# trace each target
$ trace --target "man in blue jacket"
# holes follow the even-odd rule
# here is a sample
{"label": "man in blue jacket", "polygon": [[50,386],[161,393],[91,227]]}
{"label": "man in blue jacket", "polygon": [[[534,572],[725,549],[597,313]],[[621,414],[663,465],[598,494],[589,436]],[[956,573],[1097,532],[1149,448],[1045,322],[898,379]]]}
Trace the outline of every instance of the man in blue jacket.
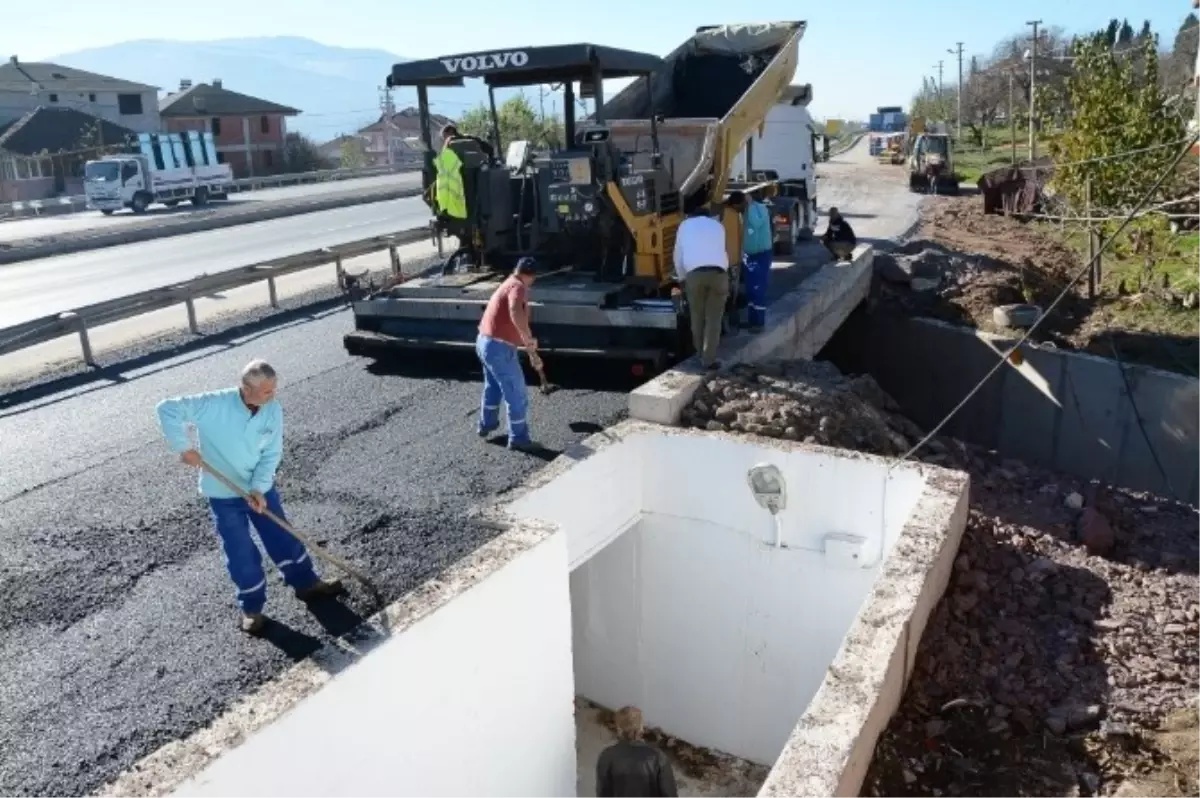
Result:
{"label": "man in blue jacket", "polygon": [[[267,594],[261,556],[248,528],[252,522],[266,550],[288,584],[302,601],[343,592],[341,582],[320,580],[307,551],[297,539],[262,513],[267,509],[286,521],[275,484],[275,473],[282,456],[282,410],[276,398],[277,372],[265,361],[254,360],[243,369],[239,387],[165,400],[156,406],[161,428],[172,451],[187,465],[200,468],[202,460],[248,492],[249,501],[238,496],[205,470],[201,470],[199,489],[210,505],[216,533],[220,536],[227,566],[243,616],[240,628],[250,634],[260,633],[266,621],[262,613]],[[195,428],[196,445],[189,439],[188,426]]]}
{"label": "man in blue jacket", "polygon": [[732,192],[729,202],[743,211],[745,223],[744,228],[744,276],[747,307],[747,322],[751,333],[761,332],[765,324],[768,286],[773,257],[773,228],[769,210],[765,204],[741,192]]}

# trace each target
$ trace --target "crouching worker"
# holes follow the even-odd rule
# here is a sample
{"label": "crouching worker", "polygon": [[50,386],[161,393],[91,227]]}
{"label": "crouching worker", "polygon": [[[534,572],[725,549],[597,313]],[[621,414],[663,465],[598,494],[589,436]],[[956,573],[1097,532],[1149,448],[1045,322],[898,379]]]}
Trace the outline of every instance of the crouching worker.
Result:
{"label": "crouching worker", "polygon": [[822,242],[831,253],[836,260],[850,260],[857,242],[856,236],[852,228],[836,207],[830,207],[828,217],[828,224],[825,232],[822,237]]}
{"label": "crouching worker", "polygon": [[596,772],[596,795],[602,798],[613,796],[657,796],[672,797],[678,794],[671,764],[664,753],[643,741],[644,726],[641,711],[634,707],[624,707],[615,714],[618,742],[603,751],[598,760]]}
{"label": "crouching worker", "polygon": [[[248,530],[252,523],[266,551],[280,571],[284,580],[302,601],[344,592],[340,581],[321,581],[304,546],[292,535],[262,513],[265,509],[286,521],[274,480],[282,455],[282,410],[275,398],[277,379],[275,370],[263,360],[255,360],[243,368],[240,385],[223,390],[164,400],[157,405],[157,414],[168,445],[186,465],[200,468],[204,462],[245,490],[250,499],[242,499],[206,470],[201,469],[199,491],[208,500],[216,533],[221,541],[228,572],[235,586],[237,602],[243,614],[241,629],[251,635],[262,631],[265,621],[266,584],[261,555]],[[189,440],[188,427],[195,429],[196,445]]]}
{"label": "crouching worker", "polygon": [[526,383],[519,357],[519,348],[524,347],[532,358],[537,358],[537,343],[529,327],[528,290],[535,280],[535,261],[525,256],[518,261],[512,273],[496,290],[491,297],[480,322],[475,349],[483,367],[484,381],[477,432],[482,438],[499,429],[501,403],[507,404],[509,448],[525,451],[535,450],[539,447],[531,440],[527,415],[529,405]]}

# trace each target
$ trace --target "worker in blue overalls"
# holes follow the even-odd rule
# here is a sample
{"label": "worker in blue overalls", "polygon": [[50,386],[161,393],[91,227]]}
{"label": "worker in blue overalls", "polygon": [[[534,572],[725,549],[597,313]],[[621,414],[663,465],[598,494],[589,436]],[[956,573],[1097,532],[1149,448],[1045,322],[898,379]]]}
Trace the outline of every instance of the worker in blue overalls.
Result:
{"label": "worker in blue overalls", "polygon": [[[747,195],[744,201],[745,210],[744,261],[745,288],[747,305],[747,320],[750,333],[760,332],[765,325],[768,284],[773,258],[773,231],[770,211],[765,204]],[[771,186],[765,190],[772,193]]]}

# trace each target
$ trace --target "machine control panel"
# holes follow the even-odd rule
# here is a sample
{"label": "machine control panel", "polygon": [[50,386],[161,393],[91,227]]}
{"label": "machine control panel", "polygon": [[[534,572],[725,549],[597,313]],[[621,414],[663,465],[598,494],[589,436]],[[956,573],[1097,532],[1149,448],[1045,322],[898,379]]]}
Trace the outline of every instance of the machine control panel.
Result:
{"label": "machine control panel", "polygon": [[600,209],[596,196],[596,190],[594,186],[580,186],[567,183],[554,183],[549,186],[549,200],[556,214],[561,220],[569,222],[578,222],[591,220],[598,216]]}

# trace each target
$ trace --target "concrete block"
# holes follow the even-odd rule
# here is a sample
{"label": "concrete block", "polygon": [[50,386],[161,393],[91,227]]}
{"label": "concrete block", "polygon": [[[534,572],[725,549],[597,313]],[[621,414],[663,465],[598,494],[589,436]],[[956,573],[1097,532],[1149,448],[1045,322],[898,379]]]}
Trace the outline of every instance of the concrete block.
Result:
{"label": "concrete block", "polygon": [[[866,297],[870,284],[874,251],[869,245],[862,245],[856,250],[853,261],[828,264],[793,291],[781,297],[768,308],[767,323],[763,331],[755,335],[740,332],[723,340],[718,353],[719,360],[726,365],[775,358],[811,358],[825,345],[853,308]],[[633,391],[630,395],[629,413],[632,418],[667,425],[678,424],[682,412],[706,377],[697,357],[692,357]]]}

